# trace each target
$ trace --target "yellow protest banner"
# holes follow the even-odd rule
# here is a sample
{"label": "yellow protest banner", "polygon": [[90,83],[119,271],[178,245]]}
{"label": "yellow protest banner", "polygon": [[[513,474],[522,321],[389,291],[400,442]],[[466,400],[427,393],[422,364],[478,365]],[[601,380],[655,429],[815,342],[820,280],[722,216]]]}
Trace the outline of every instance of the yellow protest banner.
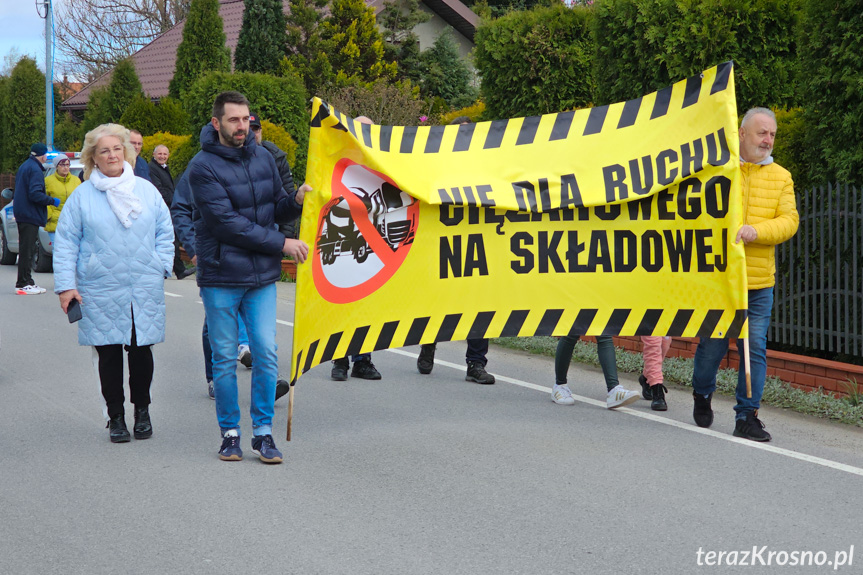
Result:
{"label": "yellow protest banner", "polygon": [[311,247],[308,261],[298,268],[292,379],[318,364],[348,355],[407,345],[482,337],[552,335],[657,335],[735,337],[745,334],[746,282],[743,246],[733,241],[742,221],[736,105],[732,64],[728,62],[660,91],[624,103],[541,116],[448,126],[386,126],[362,124],[315,98],[313,105],[307,179],[315,191],[306,195],[300,236]]}

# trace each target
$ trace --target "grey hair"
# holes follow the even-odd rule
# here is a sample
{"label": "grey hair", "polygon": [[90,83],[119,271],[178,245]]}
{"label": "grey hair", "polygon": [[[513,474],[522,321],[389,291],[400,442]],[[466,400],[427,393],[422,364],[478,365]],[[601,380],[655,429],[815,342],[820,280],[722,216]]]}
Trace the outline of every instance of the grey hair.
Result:
{"label": "grey hair", "polygon": [[158,149],[163,148],[170,153],[170,151],[168,147],[166,145],[162,144],[157,144],[153,150],[153,153],[155,153]]}
{"label": "grey hair", "polygon": [[748,110],[745,114],[741,122],[741,127],[744,127],[751,118],[756,115],[761,114],[765,115],[772,119],[775,125],[777,123],[775,113],[771,110],[767,108],[763,107],[756,107]]}

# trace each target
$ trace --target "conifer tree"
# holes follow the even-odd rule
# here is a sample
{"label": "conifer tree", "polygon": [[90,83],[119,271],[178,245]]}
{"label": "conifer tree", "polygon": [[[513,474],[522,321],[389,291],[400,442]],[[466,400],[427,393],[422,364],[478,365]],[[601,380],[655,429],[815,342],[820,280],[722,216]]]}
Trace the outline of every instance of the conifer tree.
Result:
{"label": "conifer tree", "polygon": [[320,95],[320,89],[332,82],[334,75],[329,59],[321,44],[321,25],[325,17],[324,12],[328,0],[292,0],[290,4],[290,12],[287,17],[288,56],[282,61],[280,72],[284,76],[297,76],[303,79],[307,92],[311,95]]}
{"label": "conifer tree", "polygon": [[237,45],[234,56],[235,70],[240,71],[274,74],[279,70],[280,62],[287,54],[287,41],[286,20],[281,0],[244,0],[245,8]]}
{"label": "conifer tree", "polygon": [[131,59],[127,58],[119,62],[113,71],[106,96],[102,103],[105,108],[106,121],[117,123],[132,103],[143,96],[142,86]]}
{"label": "conifer tree", "polygon": [[5,84],[6,101],[5,110],[6,118],[3,138],[3,171],[14,171],[27,156],[31,145],[36,142],[45,140],[45,100],[44,96],[45,80],[44,74],[39,70],[34,60],[28,57],[23,57],[18,61]]}
{"label": "conifer tree", "polygon": [[473,75],[465,62],[460,56],[454,40],[450,32],[445,30],[437,39],[431,48],[422,53],[423,75],[421,82],[421,89],[424,95],[436,96],[444,99],[447,104],[456,108],[466,106],[474,102],[478,96],[478,91],[472,84]]}
{"label": "conifer tree", "polygon": [[398,62],[398,78],[409,79],[416,84],[420,80],[422,72],[422,64],[420,55],[419,38],[413,31],[416,26],[429,20],[432,16],[420,9],[418,0],[404,0],[400,1],[385,1],[384,7],[379,16],[379,21],[383,29],[384,49],[385,60]]}
{"label": "conifer tree", "polygon": [[381,78],[394,78],[397,72],[397,63],[384,61],[384,43],[377,26],[373,8],[367,6],[363,0],[333,0],[330,7],[330,13],[321,25],[320,33],[323,47],[336,74],[336,83],[341,84],[358,81],[368,83]]}
{"label": "conifer tree", "polygon": [[230,51],[226,44],[222,18],[219,14],[219,0],[192,0],[183,30],[183,38],[178,48],[174,76],[169,85],[169,94],[175,98],[179,98],[185,93],[189,86],[205,72],[212,71],[230,72]]}

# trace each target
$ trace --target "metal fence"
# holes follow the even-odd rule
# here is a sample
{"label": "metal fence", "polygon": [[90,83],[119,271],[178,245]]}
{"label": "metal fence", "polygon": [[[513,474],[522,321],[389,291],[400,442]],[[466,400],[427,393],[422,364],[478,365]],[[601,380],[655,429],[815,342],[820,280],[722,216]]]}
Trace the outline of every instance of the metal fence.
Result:
{"label": "metal fence", "polygon": [[849,356],[863,357],[863,230],[863,206],[856,187],[838,184],[803,191],[797,195],[797,206],[800,217],[799,230],[793,238],[777,247],[776,260],[777,269],[773,316],[768,338],[772,342]]}

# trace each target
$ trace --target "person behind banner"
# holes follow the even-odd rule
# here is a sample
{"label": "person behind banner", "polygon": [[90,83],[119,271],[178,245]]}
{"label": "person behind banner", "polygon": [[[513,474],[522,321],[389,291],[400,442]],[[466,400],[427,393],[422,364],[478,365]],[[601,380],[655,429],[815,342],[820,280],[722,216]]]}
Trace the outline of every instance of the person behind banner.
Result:
{"label": "person behind banner", "polygon": [[[766,375],[766,342],[773,300],[773,287],[775,283],[775,246],[791,238],[796,233],[799,221],[791,174],[773,161],[772,153],[777,127],[775,114],[767,108],[752,108],[744,115],[739,132],[741,172],[743,185],[744,223],[736,235],[736,243],[743,241],[746,259],[748,290],[748,319],[752,398],[746,398],[746,379],[743,367],[744,343],[742,339],[737,339],[738,350],[741,357],[736,391],[735,422],[734,436],[762,442],[771,441],[771,436],[758,416]],[[695,354],[692,386],[694,400],[693,417],[698,427],[710,427],[714,419],[711,402],[716,386],[716,374],[729,345],[728,339],[701,338]]]}
{"label": "person behind banner", "polygon": [[671,344],[671,337],[665,336],[641,336],[643,361],[644,365],[643,372],[639,377],[639,382],[642,388],[642,397],[651,402],[651,409],[655,411],[667,411],[667,405],[665,394],[668,390],[664,385],[664,380],[662,368],[664,359],[667,354]]}
{"label": "person behind banner", "polygon": [[[467,348],[465,356],[467,367],[465,380],[486,385],[490,385],[496,382],[495,377],[486,371],[487,357],[489,346],[489,340],[484,338],[467,339]],[[417,368],[420,374],[430,374],[433,368],[436,344],[422,344],[417,361]],[[451,121],[450,125],[470,124],[471,120],[466,116],[459,116]]]}
{"label": "person behind banner", "polygon": [[238,339],[238,315],[244,318],[254,359],[251,380],[252,451],[265,463],[282,463],[283,457],[272,439],[272,424],[278,372],[276,337],[276,282],[280,280],[282,254],[291,256],[299,263],[305,262],[310,248],[300,240],[288,239],[276,229],[276,223],[294,218],[301,212],[304,193],[300,189],[293,200],[285,192],[272,155],[257,144],[249,128],[250,116],[248,99],[238,91],[219,93],[214,102],[211,122],[202,129],[200,139],[202,149],[189,164],[189,181],[194,201],[195,247],[197,251],[198,282],[205,310],[212,352],[216,412],[222,436],[219,458],[226,461],[240,461],[242,457],[235,353]]}
{"label": "person behind banner", "polygon": [[[612,336],[596,336],[597,351],[607,388],[607,409],[613,409],[627,405],[636,401],[639,396],[638,392],[626,389],[619,383],[616,362],[616,355]],[[552,389],[551,396],[553,402],[560,405],[574,405],[575,400],[567,383],[567,375],[575,345],[581,337],[571,332],[559,339],[555,357],[555,384]]]}
{"label": "person behind banner", "polygon": [[[350,360],[353,364],[350,375],[352,377],[369,380],[380,380],[382,376],[371,361],[371,353],[365,353],[352,356]],[[331,379],[337,381],[346,381],[348,377],[348,370],[350,363],[348,357],[344,357],[332,361]],[[360,116],[354,119],[363,124],[371,125],[374,122],[369,118],[365,116]]]}

